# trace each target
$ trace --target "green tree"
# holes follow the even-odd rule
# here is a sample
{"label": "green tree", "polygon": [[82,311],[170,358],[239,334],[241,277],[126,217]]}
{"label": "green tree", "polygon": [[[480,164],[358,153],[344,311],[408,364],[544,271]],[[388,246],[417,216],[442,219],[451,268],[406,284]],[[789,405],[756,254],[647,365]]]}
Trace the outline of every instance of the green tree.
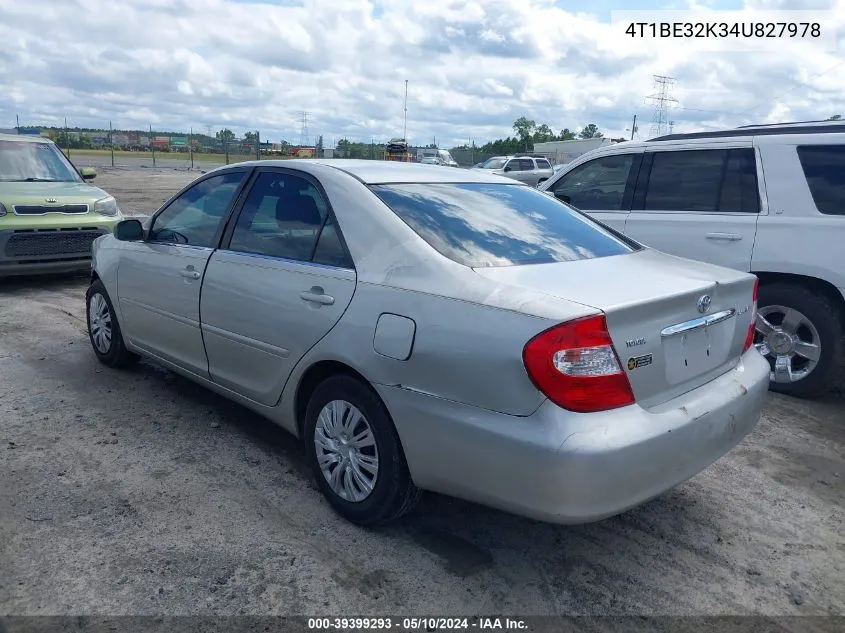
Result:
{"label": "green tree", "polygon": [[827,119],[829,121],[837,121],[841,120],[842,116],[838,114],[836,114]]}
{"label": "green tree", "polygon": [[536,122],[523,116],[516,120],[513,125],[513,128],[516,132],[519,140],[526,150],[528,149],[528,145],[536,128]]}
{"label": "green tree", "polygon": [[555,135],[551,128],[545,123],[537,126],[533,134],[533,142],[538,143],[547,142],[555,140]]}
{"label": "green tree", "polygon": [[564,128],[560,133],[557,140],[563,141],[574,140],[577,135],[568,128]]}
{"label": "green tree", "polygon": [[249,131],[244,134],[244,142],[251,145],[256,143],[258,136],[256,132]]}
{"label": "green tree", "polygon": [[232,131],[227,128],[224,128],[216,133],[216,139],[223,141],[230,142],[235,139],[235,135]]}
{"label": "green tree", "polygon": [[581,139],[601,138],[603,134],[599,132],[596,124],[590,123],[582,129],[578,136]]}

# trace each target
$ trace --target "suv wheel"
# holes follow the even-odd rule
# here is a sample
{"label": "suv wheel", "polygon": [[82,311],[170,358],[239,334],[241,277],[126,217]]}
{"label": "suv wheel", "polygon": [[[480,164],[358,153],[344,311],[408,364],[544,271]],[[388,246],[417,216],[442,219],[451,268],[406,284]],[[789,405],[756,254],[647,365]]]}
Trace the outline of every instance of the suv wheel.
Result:
{"label": "suv wheel", "polygon": [[801,287],[789,284],[775,283],[760,287],[758,314],[756,325],[755,346],[771,365],[771,391],[807,398],[823,394],[836,383],[843,360],[843,321],[839,308],[826,297]]}

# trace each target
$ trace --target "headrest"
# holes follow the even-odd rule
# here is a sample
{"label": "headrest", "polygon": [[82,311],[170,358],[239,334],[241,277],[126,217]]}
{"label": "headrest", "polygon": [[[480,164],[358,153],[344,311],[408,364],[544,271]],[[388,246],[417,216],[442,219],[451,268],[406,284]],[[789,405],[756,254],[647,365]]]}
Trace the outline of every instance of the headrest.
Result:
{"label": "headrest", "polygon": [[276,204],[276,218],[278,222],[299,222],[310,225],[318,226],[323,222],[316,203],[310,195],[296,194],[292,196],[290,195],[280,196]]}

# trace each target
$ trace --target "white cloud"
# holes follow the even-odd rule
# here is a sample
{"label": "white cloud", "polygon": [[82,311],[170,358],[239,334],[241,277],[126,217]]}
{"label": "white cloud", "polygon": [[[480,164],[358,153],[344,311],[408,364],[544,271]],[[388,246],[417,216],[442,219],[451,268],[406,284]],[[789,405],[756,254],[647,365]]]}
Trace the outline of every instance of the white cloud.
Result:
{"label": "white cloud", "polygon": [[[257,3],[229,0],[0,0],[0,88],[0,127],[12,127],[17,113],[26,124],[67,123],[80,126],[155,127],[177,130],[229,126],[240,132],[257,128],[265,139],[298,139],[297,111],[309,111],[309,133],[331,139],[382,140],[402,133],[404,81],[409,79],[408,130],[411,141],[437,138],[441,143],[480,142],[512,133],[511,122],[524,115],[560,130],[594,122],[608,134],[626,136],[632,115],[638,115],[645,134],[652,113],[644,98],[653,92],[652,74],[666,74],[678,79],[673,91],[681,107],[671,114],[678,130],[703,129],[762,121],[824,118],[840,112],[845,63],[834,69],[845,49],[845,0],[746,0],[747,9],[837,9],[837,19],[823,21],[824,29],[836,29],[841,51],[833,54],[787,42],[774,53],[697,52],[681,39],[655,50],[645,41],[627,37],[591,2],[564,10],[549,0],[425,0],[379,0],[377,8],[368,0],[267,0]],[[667,2],[665,6],[723,8],[724,1]],[[602,1],[600,10],[628,7],[626,0]]]}

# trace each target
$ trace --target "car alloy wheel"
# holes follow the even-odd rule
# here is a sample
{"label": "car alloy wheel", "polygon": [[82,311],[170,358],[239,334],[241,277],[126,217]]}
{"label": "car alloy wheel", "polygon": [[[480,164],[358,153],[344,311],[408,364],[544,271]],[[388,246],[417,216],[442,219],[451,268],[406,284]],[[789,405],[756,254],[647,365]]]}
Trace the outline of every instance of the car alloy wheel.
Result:
{"label": "car alloy wheel", "polygon": [[102,354],[108,354],[111,348],[112,342],[112,323],[110,310],[107,302],[104,296],[99,293],[95,293],[90,296],[88,316],[88,325],[94,347]]}
{"label": "car alloy wheel", "polygon": [[318,416],[314,437],[316,454],[321,473],[333,492],[345,501],[359,503],[368,498],[376,485],[379,471],[379,455],[372,429],[367,419],[359,409],[345,400],[332,400],[323,407]]}
{"label": "car alloy wheel", "polygon": [[792,383],[806,378],[818,365],[822,350],[820,336],[816,327],[807,316],[795,309],[779,305],[768,305],[758,309],[756,324],[757,339],[755,345],[759,352],[770,361],[772,366],[771,381],[778,383]]}

